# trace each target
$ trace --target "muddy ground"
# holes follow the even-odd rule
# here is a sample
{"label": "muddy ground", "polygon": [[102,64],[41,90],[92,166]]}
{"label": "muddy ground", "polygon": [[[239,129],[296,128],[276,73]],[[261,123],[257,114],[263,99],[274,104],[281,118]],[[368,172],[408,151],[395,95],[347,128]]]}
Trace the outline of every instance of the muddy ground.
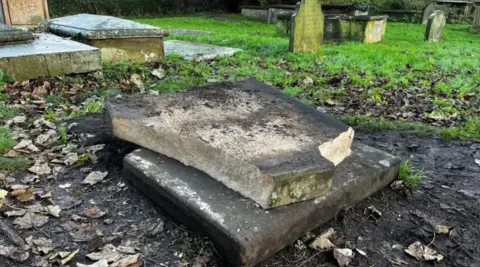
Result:
{"label": "muddy ground", "polygon": [[[339,214],[326,225],[314,231],[316,235],[332,226],[338,233],[334,243],[339,247],[360,248],[368,256],[356,255],[350,266],[480,266],[480,166],[475,163],[475,159],[480,159],[480,143],[467,143],[445,142],[437,137],[419,137],[390,132],[358,133],[357,140],[409,160],[412,165],[422,170],[426,177],[418,190],[412,191],[401,189],[386,188],[362,203]],[[110,137],[108,125],[102,115],[83,118],[72,131],[84,146],[96,144],[108,144],[99,155],[99,162],[95,165],[72,167],[51,180],[40,182],[51,190],[54,202],[62,208],[62,217],[51,220],[39,230],[16,230],[24,238],[29,236],[50,238],[58,250],[72,250],[80,247],[80,251],[68,265],[73,266],[78,262],[92,264],[84,255],[106,244],[121,245],[135,248],[142,253],[142,266],[228,266],[215,251],[214,246],[201,234],[191,231],[157,207],[121,177],[122,156],[136,148],[132,145]],[[305,243],[300,241],[286,248],[259,266],[338,266],[331,252],[318,252],[304,246],[308,238],[304,238]],[[445,257],[443,261],[436,263],[421,263],[405,254],[404,249],[415,241],[421,241],[438,251]],[[109,174],[103,182],[92,186],[80,184],[85,177],[85,166],[100,171],[108,170]],[[83,215],[85,209],[97,206],[106,214],[98,219],[89,218],[72,220],[73,215]],[[42,257],[31,257],[27,263],[20,263],[0,257],[0,266],[34,266],[40,262]],[[450,235],[434,235],[434,227],[441,224],[450,227]],[[383,214],[377,218],[364,211],[372,205]],[[0,244],[7,245],[12,243],[0,233]],[[18,173],[16,178],[21,179],[25,174]],[[66,189],[58,187],[70,183]],[[11,225],[13,219],[4,219]]]}

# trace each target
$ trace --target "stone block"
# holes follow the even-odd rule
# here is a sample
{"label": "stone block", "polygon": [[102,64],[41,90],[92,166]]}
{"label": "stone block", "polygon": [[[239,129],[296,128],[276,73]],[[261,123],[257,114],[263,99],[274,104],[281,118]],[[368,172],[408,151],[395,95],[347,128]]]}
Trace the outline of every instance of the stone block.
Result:
{"label": "stone block", "polygon": [[320,53],[321,49],[321,44],[323,40],[324,21],[324,17],[321,6],[321,2],[318,0],[303,0],[298,3],[296,11],[292,18],[292,27],[290,37],[290,51],[294,53],[301,52]]}
{"label": "stone block", "polygon": [[388,16],[340,16],[325,16],[324,39],[330,41],[357,41],[365,43],[374,43],[382,41],[385,35]]}
{"label": "stone block", "polygon": [[0,46],[3,45],[8,44],[19,43],[30,42],[34,39],[34,35],[31,32],[14,27],[4,24],[0,23]]}
{"label": "stone block", "polygon": [[169,94],[110,99],[107,103],[107,110],[111,120],[114,136],[176,159],[188,166],[192,166],[207,173],[230,188],[253,200],[264,208],[268,208],[307,200],[325,195],[329,191],[336,166],[349,156],[354,133],[351,128],[320,112],[294,99],[284,95],[278,90],[261,83],[254,79],[233,83],[220,83]]}
{"label": "stone block", "polygon": [[63,74],[91,72],[102,68],[102,64],[99,51],[97,48],[73,41],[68,40],[49,34],[42,33],[37,35],[34,41],[30,43],[0,46],[0,68],[16,80],[25,80],[35,78],[42,76],[54,76]]}
{"label": "stone block", "polygon": [[268,19],[268,8],[260,7],[262,6],[241,6],[241,13],[243,16],[261,19],[266,20]]}
{"label": "stone block", "polygon": [[1,5],[0,12],[3,8],[3,17],[6,24],[31,28],[35,27],[43,21],[49,18],[49,13],[48,4],[47,0],[1,0]]}
{"label": "stone block", "polygon": [[100,48],[102,55],[102,59],[106,61],[131,60],[143,62],[153,62],[161,60],[164,56],[163,37],[168,36],[168,32],[160,28],[114,17],[86,14],[79,14],[77,15],[64,17],[51,20],[43,23],[42,28],[61,36],[71,37],[76,40]]}
{"label": "stone block", "polygon": [[436,42],[440,41],[443,35],[444,30],[446,23],[446,16],[444,12],[439,10],[435,10],[430,16],[427,23],[425,34],[425,41],[430,42]]}
{"label": "stone block", "polygon": [[187,60],[194,60],[199,61],[216,59],[214,58],[225,56],[233,56],[237,52],[242,51],[241,49],[204,44],[186,41],[174,40],[165,41],[165,54],[168,55],[176,54]]}
{"label": "stone block", "polygon": [[206,174],[194,168],[188,167],[173,159],[144,149],[138,150],[126,156],[124,160],[124,177],[163,209],[188,226],[205,234],[213,241],[217,250],[229,263],[225,266],[252,266],[266,259],[285,247],[293,243],[303,235],[333,218],[342,210],[350,208],[392,182],[398,175],[400,160],[386,153],[356,142],[352,147],[352,155],[338,166],[331,190],[324,196],[316,199],[267,210],[261,209],[252,201],[229,189]]}
{"label": "stone block", "polygon": [[475,6],[474,9],[473,21],[472,23],[471,30],[469,30],[473,33],[480,33],[480,2],[477,1]]}
{"label": "stone block", "polygon": [[426,25],[430,16],[434,11],[438,9],[438,4],[434,2],[430,2],[432,3],[427,4],[423,10],[422,23],[422,24]]}

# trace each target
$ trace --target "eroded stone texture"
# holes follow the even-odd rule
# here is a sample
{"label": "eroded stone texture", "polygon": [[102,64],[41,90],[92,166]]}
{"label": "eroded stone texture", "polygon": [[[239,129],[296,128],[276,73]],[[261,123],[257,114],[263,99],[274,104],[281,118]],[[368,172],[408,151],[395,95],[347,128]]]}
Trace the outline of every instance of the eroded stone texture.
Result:
{"label": "eroded stone texture", "polygon": [[[47,0],[2,0],[0,4],[1,7],[3,2],[4,19],[6,24],[32,28],[35,27],[44,20],[49,18],[48,4]],[[2,8],[0,7],[0,12]]]}
{"label": "eroded stone texture", "polygon": [[255,201],[265,208],[283,205],[306,200],[324,195],[329,191],[336,164],[340,164],[349,155],[354,133],[351,128],[322,113],[298,101],[284,95],[277,90],[255,80],[251,79],[243,82],[231,83],[221,83],[171,94],[112,99],[107,102],[107,107],[112,123],[114,135],[120,138],[176,159],[188,166],[192,166],[207,173],[230,188]]}
{"label": "eroded stone texture", "polygon": [[187,60],[195,60],[199,61],[204,60],[211,60],[223,56],[233,56],[237,52],[242,51],[241,49],[205,44],[186,41],[174,40],[165,41],[165,54],[168,55],[176,54]]}
{"label": "eroded stone texture", "polygon": [[434,2],[430,2],[432,3],[427,4],[423,10],[422,23],[422,24],[426,25],[430,16],[434,11],[438,9],[438,4]]}
{"label": "eroded stone texture", "polygon": [[324,37],[326,41],[359,41],[365,43],[374,43],[382,41],[385,35],[388,16],[348,16],[342,15],[330,16],[325,16]]}
{"label": "eroded stone texture", "polygon": [[443,35],[444,30],[446,23],[446,17],[444,12],[440,10],[435,10],[430,16],[426,27],[425,36],[425,41],[432,42],[436,42],[440,41]]}
{"label": "eroded stone texture", "polygon": [[30,32],[4,24],[0,23],[0,45],[16,43],[29,42],[33,40],[34,39],[34,35]]}
{"label": "eroded stone texture", "polygon": [[356,142],[352,147],[352,155],[338,166],[331,190],[323,197],[312,200],[267,210],[260,209],[253,202],[230,190],[204,173],[165,156],[143,149],[134,152],[126,156],[124,163],[124,176],[163,209],[187,225],[208,235],[224,258],[230,261],[226,266],[253,266],[294,242],[303,235],[334,217],[339,211],[353,206],[390,183],[397,177],[400,160],[386,153]]}
{"label": "eroded stone texture", "polygon": [[43,23],[42,27],[53,33],[62,36],[71,37],[76,40],[95,46],[101,49],[102,59],[107,61],[128,60],[132,60],[146,62],[152,62],[160,60],[164,57],[163,37],[168,36],[168,32],[160,28],[127,20],[114,17],[88,14],[80,14],[54,19]]}
{"label": "eroded stone texture", "polygon": [[322,12],[321,4],[319,0],[303,0],[297,4],[297,9],[295,13],[292,17],[292,26],[290,38],[290,51],[295,53],[298,52],[304,52],[319,53],[321,50],[321,44],[323,40],[324,16]]}

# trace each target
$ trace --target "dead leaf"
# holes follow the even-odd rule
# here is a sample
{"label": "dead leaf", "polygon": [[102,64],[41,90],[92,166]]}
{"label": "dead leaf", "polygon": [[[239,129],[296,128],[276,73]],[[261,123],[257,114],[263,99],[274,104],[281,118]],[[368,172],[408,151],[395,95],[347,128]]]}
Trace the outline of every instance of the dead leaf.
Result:
{"label": "dead leaf", "polygon": [[78,154],[76,153],[71,153],[67,155],[66,155],[65,159],[63,163],[68,166],[70,166],[78,162],[79,160]]}
{"label": "dead leaf", "polygon": [[91,218],[98,218],[102,217],[107,214],[106,213],[102,211],[97,207],[96,207],[89,209],[85,209],[84,213],[86,217]]}
{"label": "dead leaf", "polygon": [[23,140],[15,146],[12,148],[15,150],[21,150],[25,149],[29,151],[30,152],[39,152],[40,150],[34,145],[32,140],[28,139],[25,139]]}
{"label": "dead leaf", "polygon": [[331,250],[336,247],[335,246],[330,240],[330,239],[334,234],[335,236],[335,231],[333,228],[329,228],[326,232],[323,233],[314,240],[309,246],[316,250]]}
{"label": "dead leaf", "polygon": [[[20,201],[21,202],[27,202],[35,200],[35,196],[34,195],[35,193],[33,188],[29,188],[26,190],[24,190],[24,192],[20,194],[17,195],[16,199]],[[23,191],[22,189],[21,191]],[[14,192],[16,192],[15,190]]]}
{"label": "dead leaf", "polygon": [[95,261],[102,260],[107,260],[108,263],[115,262],[121,259],[123,255],[116,248],[116,247],[110,244],[106,244],[102,249],[102,251],[93,253],[90,253],[86,255],[89,259]]}
{"label": "dead leaf", "polygon": [[108,174],[108,172],[102,172],[97,171],[90,173],[85,179],[82,183],[84,184],[88,184],[92,185],[96,184],[104,179]]}
{"label": "dead leaf", "polygon": [[0,246],[0,255],[6,257],[7,257],[18,262],[25,262],[29,257],[29,253],[23,249],[12,246]]}
{"label": "dead leaf", "polygon": [[77,267],[108,267],[109,265],[108,266],[108,261],[103,259],[104,260],[101,260],[93,264],[89,265],[78,263],[77,262]]}
{"label": "dead leaf", "polygon": [[111,264],[109,267],[127,267],[135,264],[139,262],[139,257],[140,259],[141,254],[134,254],[136,255],[132,255],[125,258],[123,258],[116,262]]}
{"label": "dead leaf", "polygon": [[11,119],[11,121],[15,124],[20,124],[25,123],[27,118],[25,117],[27,116],[17,116]]}
{"label": "dead leaf", "polygon": [[14,210],[10,211],[7,211],[3,213],[9,217],[18,217],[23,216],[25,215],[27,211],[25,210]]}
{"label": "dead leaf", "polygon": [[57,205],[56,206],[50,205],[46,207],[46,209],[47,213],[53,216],[58,218],[59,217],[60,217],[61,208]]}
{"label": "dead leaf", "polygon": [[73,259],[74,256],[75,258],[75,256],[80,250],[81,249],[77,249],[77,250],[71,253],[66,257],[61,260],[61,265],[64,265]]}
{"label": "dead leaf", "polygon": [[38,175],[47,175],[51,173],[52,171],[50,167],[49,168],[48,163],[43,163],[45,164],[36,164],[27,170]]}
{"label": "dead leaf", "polygon": [[434,250],[421,244],[421,243],[417,241],[409,246],[405,251],[406,253],[415,258],[419,261],[439,261],[443,260],[443,256],[439,254]]}
{"label": "dead leaf", "polygon": [[18,225],[20,229],[29,229],[43,226],[45,224],[48,222],[48,216],[38,215],[32,212],[28,212],[22,217],[20,217],[14,220],[13,224]]}
{"label": "dead leaf", "polygon": [[335,249],[334,252],[334,257],[337,261],[340,267],[345,267],[349,265],[351,261],[354,257],[354,253],[353,252],[351,249]]}
{"label": "dead leaf", "polygon": [[33,252],[36,254],[40,254],[45,255],[52,251],[53,251],[53,242],[51,239],[43,238],[45,237],[41,237],[39,238],[31,241],[31,243],[33,246],[32,251]]}
{"label": "dead leaf", "polygon": [[53,261],[58,259],[58,261],[60,265],[64,265],[73,259],[74,256],[81,250],[79,249],[76,250],[72,252],[65,251],[59,252],[53,253],[55,254],[50,255],[49,260]]}
{"label": "dead leaf", "polygon": [[158,79],[162,79],[166,76],[165,72],[163,68],[156,68],[158,69],[153,69],[151,73],[152,75],[157,77]]}

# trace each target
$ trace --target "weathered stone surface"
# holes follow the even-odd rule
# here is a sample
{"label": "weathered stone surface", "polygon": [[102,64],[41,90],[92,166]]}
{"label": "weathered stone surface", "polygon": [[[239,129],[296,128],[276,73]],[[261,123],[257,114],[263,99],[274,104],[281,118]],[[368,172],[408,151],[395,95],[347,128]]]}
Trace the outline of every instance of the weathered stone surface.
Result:
{"label": "weathered stone surface", "polygon": [[76,40],[92,45],[101,49],[102,59],[107,61],[132,60],[143,62],[152,62],[161,60],[164,56],[163,37],[168,36],[168,32],[160,28],[127,20],[114,17],[86,14],[75,15],[59,18],[44,22],[41,27],[60,36],[71,37]]}
{"label": "weathered stone surface", "polygon": [[226,266],[252,266],[267,258],[313,229],[333,218],[339,211],[351,207],[387,185],[397,177],[400,161],[390,155],[356,142],[352,148],[352,155],[338,166],[331,189],[326,196],[312,200],[280,207],[266,211],[257,207],[255,203],[230,190],[204,173],[165,156],[146,150],[138,150],[127,156],[124,161],[124,177],[128,179],[147,196],[176,218],[194,229],[201,231],[210,237],[214,242],[221,255],[231,262]]}
{"label": "weathered stone surface", "polygon": [[446,17],[444,12],[439,10],[435,10],[430,16],[426,27],[425,36],[425,41],[432,42],[437,42],[441,40],[445,26],[446,22]]}
{"label": "weathered stone surface", "polygon": [[427,4],[423,10],[422,23],[422,24],[426,25],[430,16],[434,11],[438,9],[438,4],[434,2],[430,2],[432,3]]}
{"label": "weathered stone surface", "polygon": [[480,33],[480,1],[477,1],[474,8],[474,15],[472,24],[471,28],[471,32],[474,33]]}
{"label": "weathered stone surface", "polygon": [[16,80],[24,80],[34,78],[41,76],[53,76],[62,74],[79,73],[83,73],[97,70],[102,68],[102,64],[99,49],[76,42],[68,40],[49,34],[38,34],[33,42],[29,43],[3,46],[0,46],[0,68]]}
{"label": "weathered stone surface", "polygon": [[185,59],[190,60],[198,60],[196,61],[205,60],[210,60],[218,57],[225,56],[233,56],[237,52],[242,51],[241,49],[235,48],[225,47],[206,44],[196,43],[187,41],[173,40],[165,41],[165,55],[177,54]]}
{"label": "weathered stone surface", "polygon": [[4,24],[0,23],[0,45],[6,44],[19,43],[32,41],[34,39],[34,35],[31,32],[23,30]]}
{"label": "weathered stone surface", "polygon": [[295,13],[292,18],[292,28],[290,36],[290,51],[295,53],[298,52],[304,52],[319,53],[321,50],[321,44],[323,40],[324,18],[322,11],[320,0],[303,0],[297,4],[297,8]]}
{"label": "weathered stone surface", "polygon": [[47,0],[2,0],[4,12],[3,12],[5,24],[27,27],[35,27],[44,20],[49,18],[48,4]]}
{"label": "weathered stone surface", "polygon": [[289,36],[291,29],[291,20],[294,13],[294,11],[280,11],[276,13],[276,23],[277,33],[280,35],[285,36]]}
{"label": "weathered stone surface", "polygon": [[254,79],[235,83],[220,83],[185,91],[157,96],[146,96],[112,99],[107,102],[107,109],[110,116],[114,135],[120,138],[176,159],[188,166],[192,166],[207,173],[230,188],[255,201],[265,208],[289,204],[321,196],[327,193],[330,187],[335,167],[350,155],[350,149],[354,133],[351,128],[320,112]]}
{"label": "weathered stone surface", "polygon": [[241,14],[244,16],[255,18],[264,19],[268,19],[268,9],[260,6],[241,6]]}
{"label": "weathered stone surface", "polygon": [[325,17],[324,35],[324,39],[328,41],[359,41],[365,43],[374,43],[382,41],[385,35],[388,16],[331,16],[330,15]]}
{"label": "weathered stone surface", "polygon": [[211,32],[198,30],[188,29],[169,29],[168,31],[170,35],[207,35],[211,34]]}

